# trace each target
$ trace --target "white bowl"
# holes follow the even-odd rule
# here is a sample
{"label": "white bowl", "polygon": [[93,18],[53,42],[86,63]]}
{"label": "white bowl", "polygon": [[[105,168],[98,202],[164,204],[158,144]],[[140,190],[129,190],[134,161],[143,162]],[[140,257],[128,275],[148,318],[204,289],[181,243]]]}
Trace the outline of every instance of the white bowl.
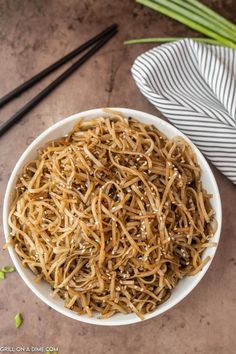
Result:
{"label": "white bowl", "polygon": [[[37,149],[43,146],[49,141],[63,136],[72,130],[75,124],[80,117],[91,118],[107,115],[100,109],[94,109],[73,115],[60,121],[49,128],[31,143],[19,159],[12,173],[8,183],[5,195],[3,213],[4,230],[6,241],[9,236],[8,218],[10,197],[11,192],[14,188],[17,177],[21,172],[24,165],[31,160],[36,157]],[[81,316],[69,309],[65,308],[63,300],[50,297],[51,288],[46,282],[35,283],[33,273],[27,268],[23,267],[19,258],[12,247],[8,248],[12,260],[18,272],[24,281],[33,292],[45,303],[60,313],[76,320],[92,324],[101,325],[125,325],[135,323],[141,320],[134,314],[122,315],[124,314],[117,314],[108,319],[97,319],[96,317],[90,318],[86,315]],[[203,185],[209,193],[213,195],[211,202],[216,214],[216,219],[218,224],[218,228],[214,237],[214,241],[218,243],[220,237],[222,218],[221,202],[219,192],[215,178],[206,160],[196,146],[191,143],[189,139],[174,127],[165,121],[155,116],[139,111],[122,108],[113,108],[125,114],[123,116],[131,116],[138,119],[144,123],[153,124],[169,138],[178,135],[184,137],[192,147],[197,156],[198,162],[202,171],[202,179]],[[187,277],[180,281],[168,300],[162,304],[152,313],[145,315],[145,319],[149,319],[159,315],[171,308],[178,303],[190,293],[203,277],[212,262],[208,262],[206,266],[196,275],[191,277]],[[205,249],[204,256],[211,256],[211,261],[216,251],[216,247]]]}

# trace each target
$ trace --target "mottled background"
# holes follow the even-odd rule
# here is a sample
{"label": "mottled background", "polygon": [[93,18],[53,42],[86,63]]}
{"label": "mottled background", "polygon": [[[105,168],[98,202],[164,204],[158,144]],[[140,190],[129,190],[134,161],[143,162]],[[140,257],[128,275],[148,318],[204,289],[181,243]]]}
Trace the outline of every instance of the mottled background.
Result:
{"label": "mottled background", "polygon": [[[0,178],[1,208],[4,193],[9,176],[18,158],[29,144],[45,129],[61,118],[80,111],[97,107],[112,106],[129,107],[155,113],[154,109],[137,90],[130,74],[130,68],[137,55],[152,46],[150,45],[124,47],[122,43],[126,39],[137,37],[160,36],[187,36],[195,34],[183,26],[151,10],[143,8],[130,0],[0,0],[0,95],[4,94],[80,44],[112,23],[117,22],[120,26],[119,34],[95,56],[14,127],[0,139]],[[196,289],[183,301],[173,309],[158,318],[127,327],[102,328],[81,323],[62,316],[40,301],[27,287],[16,273],[9,274],[6,280],[0,282],[0,346],[7,345],[13,346],[50,345],[58,346],[61,354],[77,353],[144,354],[148,353],[189,354],[193,353],[210,354],[234,354],[236,350],[236,321],[235,317],[236,295],[236,220],[234,208],[236,197],[235,187],[217,171],[213,169],[220,188],[223,205],[223,228],[221,240],[215,259],[207,274]],[[57,75],[60,70],[0,111],[0,120],[4,121]],[[207,1],[224,15],[236,20],[236,1],[213,1]],[[24,323],[18,331],[14,327],[14,317],[17,311],[24,315]],[[7,252],[0,251],[0,266],[11,263]],[[0,247],[4,242],[4,236],[1,230]]]}

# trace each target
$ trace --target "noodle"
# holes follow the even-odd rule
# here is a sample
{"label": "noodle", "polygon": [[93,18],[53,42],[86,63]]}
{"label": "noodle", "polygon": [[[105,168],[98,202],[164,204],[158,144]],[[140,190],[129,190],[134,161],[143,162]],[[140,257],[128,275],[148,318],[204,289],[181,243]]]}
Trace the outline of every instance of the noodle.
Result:
{"label": "noodle", "polygon": [[180,279],[188,275],[194,275],[201,270],[210,257],[203,259],[202,254],[205,249],[216,244],[209,242],[215,233],[214,214],[210,202],[210,195],[203,189],[200,176],[201,172],[194,153],[189,145],[180,137],[168,139],[153,126],[142,123],[132,118],[125,118],[118,112],[109,111],[109,117],[89,120],[80,120],[71,133],[67,136],[51,142],[38,153],[37,158],[26,165],[17,181],[9,212],[10,242],[26,267],[35,273],[37,282],[43,279],[51,285],[54,296],[59,296],[65,300],[65,306],[81,314],[92,316],[94,311],[98,311],[101,318],[107,318],[118,312],[124,314],[133,312],[143,319],[145,314],[153,310],[160,304],[167,300]]}

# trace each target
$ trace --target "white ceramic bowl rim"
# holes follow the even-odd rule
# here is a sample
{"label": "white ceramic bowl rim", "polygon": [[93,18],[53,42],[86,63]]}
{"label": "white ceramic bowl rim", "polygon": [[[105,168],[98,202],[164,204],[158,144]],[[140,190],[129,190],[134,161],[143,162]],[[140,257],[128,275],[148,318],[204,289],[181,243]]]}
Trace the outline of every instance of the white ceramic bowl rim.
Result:
{"label": "white ceramic bowl rim", "polygon": [[[82,117],[89,118],[97,117],[106,115],[101,108],[98,108],[78,113],[61,120],[47,129],[41,134],[29,145],[16,164],[10,177],[5,194],[3,210],[3,222],[5,237],[7,241],[9,235],[8,218],[10,195],[15,183],[16,178],[24,165],[28,160],[30,154],[35,153],[38,147],[43,145],[48,141],[63,136],[71,130],[78,119]],[[12,247],[8,248],[12,260],[18,272],[24,281],[33,292],[45,303],[60,313],[76,320],[92,324],[101,325],[125,325],[140,322],[140,319],[134,314],[124,315],[118,314],[106,320],[97,319],[96,317],[90,318],[85,315],[81,316],[63,306],[63,301],[59,299],[53,299],[44,290],[40,288],[40,284],[36,284],[33,280],[33,275],[28,269],[23,267],[20,260]],[[143,112],[126,108],[110,108],[120,112],[126,116],[131,116],[145,122],[153,124],[161,131],[169,137],[177,135],[184,137],[192,147],[196,154],[200,165],[211,192],[213,192],[213,201],[218,227],[217,231],[214,237],[214,241],[219,242],[222,219],[221,203],[220,196],[217,184],[213,174],[205,158],[192,142],[183,134],[169,123],[153,115]],[[171,308],[178,303],[190,293],[203,277],[210,265],[217,248],[208,248],[207,251],[211,257],[211,261],[203,268],[203,270],[193,277],[188,277],[180,281],[178,285],[173,291],[171,297],[164,303],[151,313],[145,316],[145,319],[149,319],[161,314]],[[182,287],[177,296],[174,296],[176,289],[180,287],[180,283]],[[57,134],[58,130],[62,133]]]}

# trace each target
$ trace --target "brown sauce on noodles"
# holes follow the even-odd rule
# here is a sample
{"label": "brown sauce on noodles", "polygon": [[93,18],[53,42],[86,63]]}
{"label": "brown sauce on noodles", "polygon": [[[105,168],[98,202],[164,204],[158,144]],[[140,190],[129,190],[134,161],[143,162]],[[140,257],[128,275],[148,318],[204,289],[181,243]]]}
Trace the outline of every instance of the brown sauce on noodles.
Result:
{"label": "brown sauce on noodles", "polygon": [[125,313],[135,312],[140,318],[152,311],[161,303],[167,300],[180,279],[188,275],[195,275],[210,258],[203,259],[202,254],[205,248],[214,245],[210,241],[215,231],[214,214],[210,202],[210,197],[202,186],[200,169],[195,155],[186,141],[178,137],[169,140],[153,126],[142,123],[132,118],[127,119],[117,112],[110,112],[109,117],[90,120],[81,120],[69,135],[50,143],[38,153],[36,158],[25,166],[17,182],[9,213],[9,223],[13,245],[23,264],[31,269],[36,275],[36,281],[43,279],[51,285],[53,292],[65,300],[65,306],[81,314],[91,315],[97,310],[102,318],[107,318],[118,312]]}

